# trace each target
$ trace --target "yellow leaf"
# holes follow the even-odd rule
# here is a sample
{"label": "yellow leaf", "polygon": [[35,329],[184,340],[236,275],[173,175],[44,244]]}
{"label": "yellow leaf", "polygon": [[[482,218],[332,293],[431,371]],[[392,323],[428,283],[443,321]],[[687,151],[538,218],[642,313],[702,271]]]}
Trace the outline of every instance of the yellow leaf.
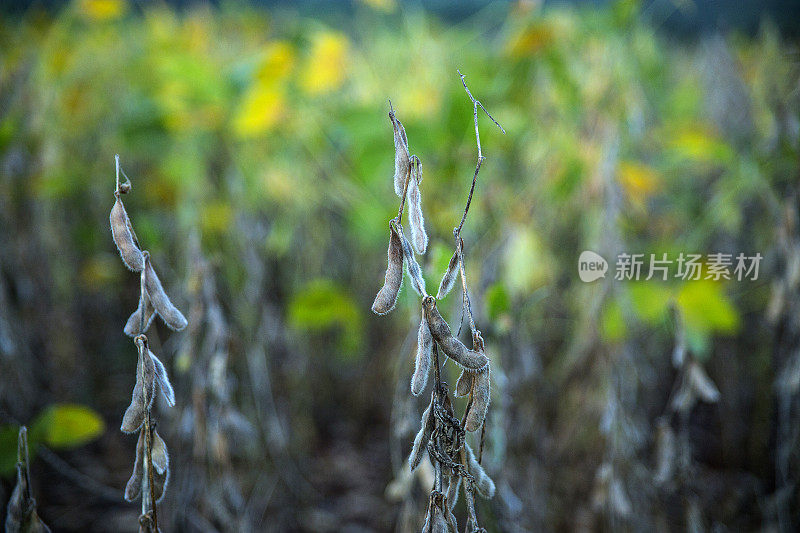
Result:
{"label": "yellow leaf", "polygon": [[538,52],[553,41],[553,30],[549,25],[539,22],[532,24],[512,37],[506,45],[506,53],[515,57],[522,57],[536,54]]}
{"label": "yellow leaf", "polygon": [[624,161],[619,164],[618,173],[618,180],[630,202],[638,206],[643,206],[649,196],[660,188],[661,183],[657,174],[651,167],[637,162],[629,161]]}
{"label": "yellow leaf", "polygon": [[291,44],[285,41],[277,41],[267,45],[263,51],[263,55],[256,72],[256,78],[262,87],[275,86],[286,80],[293,70],[295,63],[295,52]]}
{"label": "yellow leaf", "polygon": [[326,93],[339,88],[344,83],[347,67],[348,40],[343,34],[327,31],[319,33],[314,37],[310,55],[302,73],[300,81],[301,87],[310,94],[319,94]]}
{"label": "yellow leaf", "polygon": [[113,20],[118,18],[123,15],[127,8],[126,0],[81,0],[79,3],[79,10],[88,18],[97,21]]}
{"label": "yellow leaf", "polygon": [[260,84],[255,84],[245,95],[233,122],[234,132],[243,137],[251,137],[266,132],[275,126],[283,116],[286,109],[286,99],[283,88],[265,87]]}
{"label": "yellow leaf", "polygon": [[728,334],[733,333],[738,329],[740,322],[739,315],[725,293],[723,283],[705,280],[686,283],[679,292],[677,302],[688,329],[704,333],[719,333]]}
{"label": "yellow leaf", "polygon": [[396,4],[395,0],[361,0],[361,2],[376,10],[387,12],[393,12],[396,8]]}
{"label": "yellow leaf", "polygon": [[42,441],[55,448],[66,448],[79,446],[92,440],[104,432],[105,427],[102,418],[93,410],[85,406],[73,404],[57,404],[49,407],[33,421],[31,433],[33,439]]}

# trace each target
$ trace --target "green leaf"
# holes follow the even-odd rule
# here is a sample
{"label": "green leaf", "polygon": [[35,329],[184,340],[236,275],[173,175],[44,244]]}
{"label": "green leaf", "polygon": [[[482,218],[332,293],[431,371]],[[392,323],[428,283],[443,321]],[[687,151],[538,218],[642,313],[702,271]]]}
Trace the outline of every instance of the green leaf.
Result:
{"label": "green leaf", "polygon": [[606,341],[613,342],[621,340],[627,335],[627,328],[621,307],[616,299],[609,301],[603,309],[600,319],[600,328],[602,336]]}
{"label": "green leaf", "polygon": [[296,329],[311,332],[318,333],[333,329],[341,329],[339,347],[342,355],[352,355],[360,349],[363,339],[363,320],[361,312],[354,300],[345,290],[330,280],[318,279],[309,283],[295,295],[289,306],[289,324]]}
{"label": "green leaf", "polygon": [[486,309],[488,317],[491,321],[497,320],[500,315],[507,313],[510,307],[510,299],[506,290],[502,283],[495,283],[487,289],[485,298],[486,302]]}
{"label": "green leaf", "polygon": [[668,316],[669,304],[672,297],[672,292],[666,287],[660,284],[653,282],[631,284],[630,289],[630,295],[632,304],[635,311],[642,322],[652,325],[656,325],[662,321]]}
{"label": "green leaf", "polygon": [[85,406],[74,404],[56,404],[50,406],[37,416],[31,426],[31,432],[32,440],[39,440],[54,448],[71,448],[80,446],[94,439],[104,432],[105,427],[102,418],[93,410]]}

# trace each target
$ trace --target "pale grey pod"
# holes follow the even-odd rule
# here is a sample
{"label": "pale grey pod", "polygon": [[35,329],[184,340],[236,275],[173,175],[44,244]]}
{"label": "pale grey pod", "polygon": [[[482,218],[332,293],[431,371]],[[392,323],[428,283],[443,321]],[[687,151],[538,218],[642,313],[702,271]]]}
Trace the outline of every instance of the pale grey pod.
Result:
{"label": "pale grey pod", "polygon": [[149,352],[153,362],[155,370],[155,376],[161,391],[168,404],[171,406],[175,406],[175,397],[173,388],[169,380],[165,367],[158,357],[151,352]]}
{"label": "pale grey pod", "polygon": [[162,474],[157,471],[154,472],[153,481],[153,491],[156,503],[160,503],[166,491],[167,486],[169,481],[170,471],[169,466]]}
{"label": "pale grey pod", "polygon": [[156,430],[152,430],[153,442],[151,454],[152,463],[157,474],[165,474],[169,467],[169,458],[167,448],[165,443]]}
{"label": "pale grey pod", "polygon": [[457,277],[459,264],[458,251],[456,251],[451,258],[446,271],[442,279],[436,296],[437,300],[444,298],[452,289],[455,283]]}
{"label": "pale grey pod", "polygon": [[184,316],[172,303],[166,294],[161,283],[152,266],[149,255],[150,254],[144,253],[145,271],[145,286],[152,304],[159,315],[167,326],[174,330],[181,330],[186,327],[188,322]]}
{"label": "pale grey pod", "polygon": [[461,483],[461,477],[457,475],[452,475],[454,476],[450,476],[449,481],[447,493],[447,506],[450,511],[454,510],[457,503],[459,494],[459,490]]}
{"label": "pale grey pod", "polygon": [[443,352],[455,362],[465,368],[476,370],[480,370],[487,366],[489,361],[485,354],[473,350],[469,350],[462,342],[453,336],[449,326],[443,318],[436,307],[436,300],[430,296],[426,296],[423,300],[423,306],[425,313],[426,320],[429,326],[434,339],[442,349]]}
{"label": "pale grey pod", "polygon": [[135,272],[140,272],[144,265],[144,259],[143,254],[138,245],[129,219],[121,199],[117,196],[113,207],[110,214],[110,223],[113,239],[119,251],[121,257],[126,267]]}
{"label": "pale grey pod", "polygon": [[[124,333],[129,336],[132,337],[145,333],[149,328],[156,313],[151,301],[146,291],[144,293],[144,298],[140,300],[139,305],[135,311],[130,316],[124,328]],[[140,331],[142,323],[141,319],[142,313],[142,300],[144,301],[144,327],[142,331]]]}
{"label": "pale grey pod", "polygon": [[472,403],[466,417],[465,430],[472,432],[477,431],[483,423],[487,412],[490,400],[490,372],[489,367],[475,374],[473,378],[473,389]]}
{"label": "pale grey pod", "polygon": [[455,393],[454,391],[455,396],[460,397],[467,396],[472,389],[473,379],[474,373],[469,372],[465,369],[463,369],[461,374],[458,379],[456,386]]}
{"label": "pale grey pod", "polygon": [[145,411],[151,408],[155,392],[155,366],[152,359],[149,355],[146,338],[142,334],[135,339],[139,353],[136,374],[136,383],[133,390],[131,403],[124,414],[120,429],[126,433],[133,433],[141,427],[144,421]]}
{"label": "pale grey pod", "polygon": [[470,473],[474,479],[474,485],[479,494],[485,498],[490,499],[494,496],[495,490],[495,485],[492,479],[488,476],[483,468],[477,460],[473,451],[469,445],[465,443],[465,447],[467,456],[467,466]]}
{"label": "pale grey pod", "polygon": [[408,272],[411,282],[412,287],[419,296],[427,296],[424,278],[423,277],[421,268],[415,259],[413,251],[409,242],[401,230],[399,233],[400,235]]}
{"label": "pale grey pod", "polygon": [[144,469],[144,450],[145,432],[143,427],[139,434],[136,449],[136,455],[133,472],[125,488],[125,499],[130,502],[134,501],[140,496]]}
{"label": "pale grey pod", "polygon": [[402,282],[403,276],[403,249],[401,240],[399,235],[395,228],[394,224],[390,224],[390,238],[388,250],[388,262],[384,284],[377,294],[372,307],[373,312],[379,315],[383,315],[389,312],[395,307]]}
{"label": "pale grey pod", "polygon": [[429,373],[431,362],[433,346],[433,338],[424,316],[424,311],[422,315],[418,332],[418,344],[415,365],[415,369],[411,383],[411,391],[414,396],[418,396],[424,389],[426,385]]}
{"label": "pale grey pod", "polygon": [[688,373],[689,384],[698,397],[707,402],[712,403],[716,403],[719,399],[720,394],[718,389],[702,367],[696,361],[692,361],[689,366]]}
{"label": "pale grey pod", "polygon": [[410,172],[410,156],[406,134],[402,123],[395,117],[393,113],[390,113],[390,118],[393,126],[395,149],[395,162],[394,185],[395,192],[399,197],[403,196],[406,181]]}
{"label": "pale grey pod", "polygon": [[419,187],[419,163],[417,163],[409,183],[408,193],[409,209],[409,222],[411,231],[412,241],[418,254],[424,254],[426,250],[428,242],[428,237],[424,225],[424,218],[421,203],[421,195]]}
{"label": "pale grey pod", "polygon": [[427,448],[427,445],[435,426],[435,418],[432,413],[433,395],[431,401],[426,409],[423,413],[421,419],[421,426],[419,431],[415,438],[409,458],[409,464],[412,471],[415,470],[421,461]]}

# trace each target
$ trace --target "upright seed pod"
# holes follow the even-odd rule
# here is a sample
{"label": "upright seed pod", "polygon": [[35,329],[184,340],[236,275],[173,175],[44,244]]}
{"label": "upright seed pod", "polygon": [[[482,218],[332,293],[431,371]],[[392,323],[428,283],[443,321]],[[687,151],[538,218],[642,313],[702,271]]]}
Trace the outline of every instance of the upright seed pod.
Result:
{"label": "upright seed pod", "polygon": [[152,463],[157,474],[165,474],[169,467],[169,457],[166,445],[164,441],[154,428],[152,432],[153,440],[153,444],[151,450],[151,455]]}
{"label": "upright seed pod", "polygon": [[173,408],[175,404],[175,395],[166,371],[165,367],[158,357],[148,350],[150,356],[153,362],[155,371],[155,378],[164,397],[168,404]]}
{"label": "upright seed pod", "polygon": [[136,374],[136,383],[132,395],[132,400],[123,417],[120,429],[126,433],[133,433],[141,427],[144,421],[145,411],[151,407],[155,394],[155,378],[156,374],[155,365],[147,347],[147,339],[143,334],[135,339],[139,353]]}
{"label": "upright seed pod", "polygon": [[430,368],[433,348],[433,338],[425,318],[423,310],[418,333],[418,344],[415,365],[415,369],[411,383],[411,391],[414,396],[418,396],[426,386]]}
{"label": "upright seed pod", "polygon": [[164,290],[162,285],[151,264],[149,253],[145,252],[144,255],[145,280],[145,286],[149,297],[155,309],[166,325],[174,330],[179,330],[184,329],[188,322],[182,313],[174,306]]}
{"label": "upright seed pod", "polygon": [[421,195],[419,186],[421,181],[421,163],[416,159],[412,169],[412,173],[408,188],[409,216],[409,221],[414,247],[419,254],[424,254],[426,250],[428,242],[428,237],[424,225],[424,218],[421,203]]}
{"label": "upright seed pod", "polygon": [[468,349],[462,342],[453,336],[449,326],[439,312],[436,306],[436,299],[430,296],[426,296],[423,300],[423,306],[425,313],[426,320],[429,326],[434,339],[446,355],[462,367],[474,370],[481,370],[489,363],[488,359],[486,355],[473,350]]}
{"label": "upright seed pod", "polygon": [[397,119],[391,110],[389,116],[393,126],[395,149],[395,161],[394,188],[397,195],[402,198],[405,188],[405,183],[409,176],[410,172],[410,156],[406,134],[402,123]]}
{"label": "upright seed pod", "polygon": [[449,262],[447,269],[441,281],[436,297],[437,301],[443,298],[452,290],[458,273],[459,257],[458,251],[455,251]]}
{"label": "upright seed pod", "polygon": [[117,193],[115,203],[110,214],[110,223],[113,239],[119,251],[121,257],[126,267],[135,272],[141,272],[144,265],[144,258],[135,236],[132,226],[122,201]]}
{"label": "upright seed pod", "polygon": [[393,223],[390,226],[390,238],[388,250],[388,263],[385,275],[385,280],[384,284],[377,294],[372,307],[373,312],[379,315],[383,315],[391,311],[395,306],[402,282],[403,276],[403,246],[399,235]]}
{"label": "upright seed pod", "polygon": [[465,444],[467,460],[467,467],[474,480],[474,485],[479,494],[485,498],[490,499],[494,496],[495,490],[495,485],[493,481],[486,473],[484,469],[477,460],[473,451],[469,445]]}
{"label": "upright seed pod", "polygon": [[412,287],[417,294],[421,296],[427,296],[425,283],[421,268],[414,257],[414,253],[409,242],[400,228],[399,233],[401,240],[407,268]]}
{"label": "upright seed pod", "polygon": [[126,485],[124,498],[131,503],[140,496],[144,470],[144,454],[145,432],[143,427],[139,433],[136,448],[136,454],[133,472]]}
{"label": "upright seed pod", "polygon": [[426,449],[427,445],[435,426],[435,418],[432,412],[433,407],[433,393],[428,406],[421,416],[421,427],[415,438],[409,458],[409,465],[412,471],[415,470],[420,463]]}
{"label": "upright seed pod", "polygon": [[480,372],[475,373],[472,380],[472,402],[469,410],[466,416],[465,429],[471,432],[477,431],[481,426],[485,418],[490,400],[490,371],[488,367]]}

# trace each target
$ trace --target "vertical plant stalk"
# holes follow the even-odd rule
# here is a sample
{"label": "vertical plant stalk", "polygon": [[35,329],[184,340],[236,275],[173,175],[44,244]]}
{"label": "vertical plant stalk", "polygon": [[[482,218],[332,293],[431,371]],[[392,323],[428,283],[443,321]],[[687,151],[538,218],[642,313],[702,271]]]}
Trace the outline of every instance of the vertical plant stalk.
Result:
{"label": "vertical plant stalk", "polygon": [[[495,491],[494,484],[485,472],[466,441],[466,433],[481,428],[481,447],[478,457],[482,457],[485,418],[489,400],[489,358],[485,355],[483,339],[475,324],[468,291],[461,234],[474,194],[480,169],[484,159],[478,130],[478,107],[482,109],[497,126],[505,133],[499,124],[473,96],[466,84],[464,75],[458,71],[462,84],[472,103],[478,158],[464,210],[459,223],[454,229],[455,251],[435,298],[427,294],[423,277],[413,249],[403,234],[402,218],[407,196],[413,193],[409,218],[415,245],[419,254],[424,254],[427,245],[418,187],[421,181],[421,163],[417,156],[410,154],[406,134],[390,103],[389,118],[393,126],[395,143],[395,165],[394,188],[401,200],[396,218],[390,221],[390,243],[385,281],[375,300],[372,311],[382,316],[392,310],[402,281],[404,263],[413,288],[422,298],[422,315],[418,337],[417,359],[411,389],[412,395],[419,395],[424,388],[432,358],[434,379],[431,401],[422,418],[421,428],[415,439],[409,461],[412,470],[417,468],[426,450],[434,469],[434,481],[428,501],[424,531],[454,531],[458,528],[452,511],[458,492],[459,484],[463,486],[468,509],[467,532],[485,531],[478,524],[474,502],[476,478],[480,479],[479,494],[490,499]],[[444,298],[453,286],[456,274],[461,276],[462,312],[467,314],[473,341],[471,350],[458,340],[436,307],[437,299]],[[464,416],[460,419],[455,416],[448,386],[442,379],[439,350],[464,369],[457,388],[457,396],[468,396]],[[414,190],[409,192],[412,178]]]}

